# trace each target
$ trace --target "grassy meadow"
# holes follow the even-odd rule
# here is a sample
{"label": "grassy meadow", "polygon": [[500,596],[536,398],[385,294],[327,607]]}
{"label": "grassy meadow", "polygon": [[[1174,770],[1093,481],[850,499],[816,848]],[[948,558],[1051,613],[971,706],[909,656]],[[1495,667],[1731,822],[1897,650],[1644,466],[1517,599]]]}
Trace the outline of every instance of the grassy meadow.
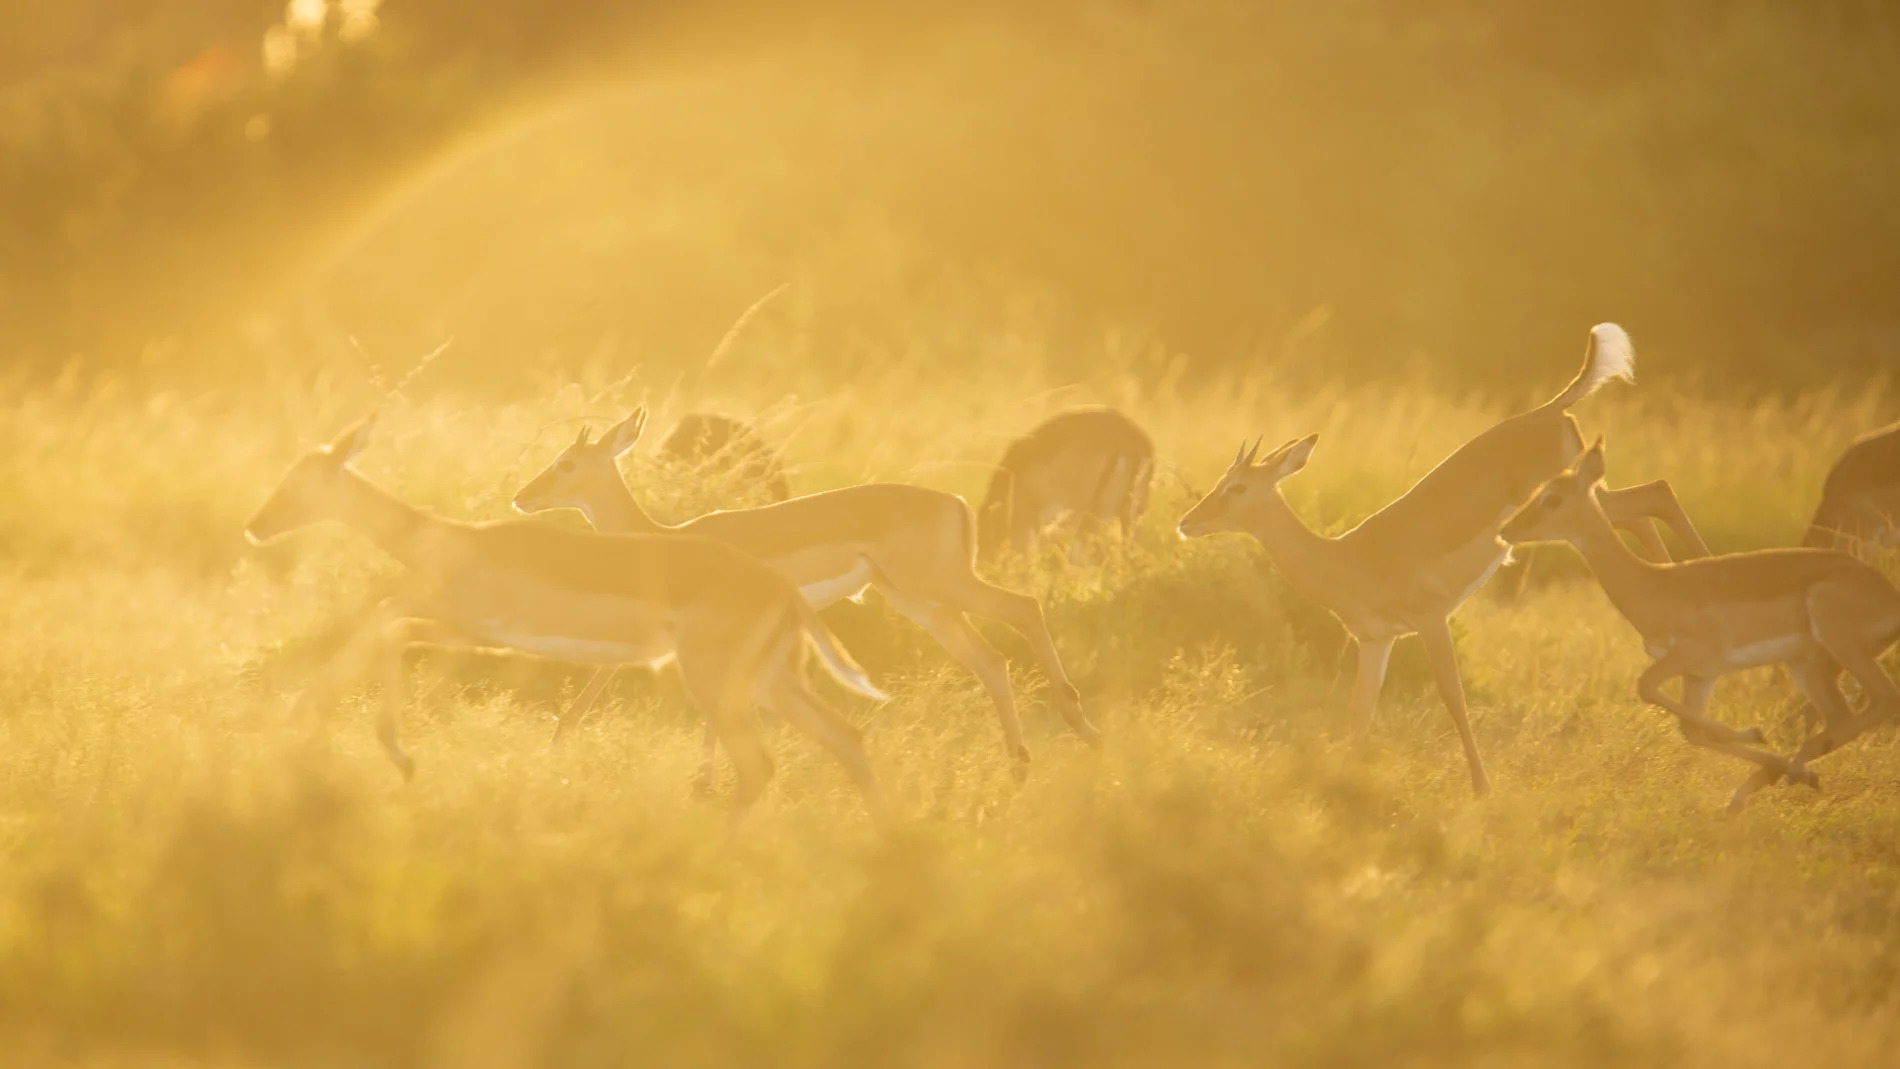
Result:
{"label": "grassy meadow", "polygon": [[[1742,766],[1690,746],[1632,691],[1642,649],[1567,549],[1540,550],[1526,583],[1508,570],[1455,619],[1476,731],[1497,789],[1477,802],[1416,641],[1401,643],[1372,738],[1347,733],[1341,629],[1288,591],[1254,544],[1238,537],[1179,542],[1172,524],[1245,436],[1322,433],[1315,460],[1286,490],[1308,522],[1336,531],[1365,516],[1510,407],[1418,384],[1348,389],[1244,375],[1192,388],[1109,372],[1064,389],[1029,355],[998,353],[952,379],[943,353],[840,382],[795,359],[717,377],[726,392],[676,398],[605,371],[500,406],[416,384],[390,399],[361,471],[453,517],[493,518],[587,416],[598,429],[642,401],[656,406],[655,435],[690,404],[750,415],[786,452],[798,491],[897,478],[976,496],[1004,440],[1064,403],[1122,404],[1155,435],[1163,465],[1138,535],[1085,569],[1048,559],[1010,562],[997,577],[1037,594],[1107,745],[1092,753],[1064,731],[1031,668],[1016,672],[1035,766],[1017,787],[980,687],[915,628],[872,598],[826,617],[894,700],[881,708],[826,690],[858,725],[903,817],[889,835],[875,833],[836,763],[783,726],[767,731],[780,774],[761,810],[729,834],[724,800],[691,793],[701,728],[674,681],[628,672],[575,736],[550,749],[551,713],[585,681],[585,670],[525,660],[418,654],[405,737],[421,771],[405,786],[374,744],[369,681],[317,723],[289,719],[289,700],[393,571],[354,533],[322,529],[252,550],[238,532],[290,461],[382,397],[359,373],[288,379],[264,389],[162,393],[79,379],[0,392],[0,1056],[8,1066],[1203,1066],[1890,1065],[1900,1042],[1900,757],[1893,732],[1876,733],[1819,765],[1826,791],[1771,789],[1738,817],[1722,813]],[[1587,430],[1608,432],[1612,482],[1667,478],[1717,551],[1793,542],[1840,447],[1894,412],[1886,390],[1840,390],[1775,401],[1716,400],[1687,389],[1612,385],[1577,410]],[[1787,684],[1766,671],[1723,683],[1717,712],[1792,745]],[[623,465],[656,512],[680,519],[709,501],[655,466],[649,441]],[[1521,397],[1541,400],[1575,369],[1568,350],[1525,372]],[[1024,644],[985,628],[1020,668]]]}

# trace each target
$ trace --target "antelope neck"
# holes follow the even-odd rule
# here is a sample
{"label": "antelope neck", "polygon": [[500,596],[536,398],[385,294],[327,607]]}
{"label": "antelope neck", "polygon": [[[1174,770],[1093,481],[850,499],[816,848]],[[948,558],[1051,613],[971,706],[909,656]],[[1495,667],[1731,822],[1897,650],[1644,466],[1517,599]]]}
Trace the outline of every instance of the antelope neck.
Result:
{"label": "antelope neck", "polygon": [[423,544],[428,534],[443,527],[444,521],[405,503],[347,468],[340,472],[343,490],[339,512],[334,518],[360,531],[386,553],[411,568],[425,563],[430,551]]}
{"label": "antelope neck", "polygon": [[617,475],[610,480],[611,488],[588,514],[590,520],[602,533],[625,534],[640,534],[663,533],[674,529],[655,520],[645,513],[623,480]]}
{"label": "antelope neck", "polygon": [[1323,604],[1329,601],[1327,594],[1335,585],[1327,580],[1339,566],[1339,543],[1306,527],[1290,507],[1276,485],[1247,529],[1272,559],[1290,585],[1308,597]]}
{"label": "antelope neck", "polygon": [[1664,571],[1664,566],[1653,564],[1636,555],[1621,541],[1593,494],[1581,526],[1567,538],[1579,551],[1618,611],[1641,631],[1647,618],[1645,594],[1651,585]]}

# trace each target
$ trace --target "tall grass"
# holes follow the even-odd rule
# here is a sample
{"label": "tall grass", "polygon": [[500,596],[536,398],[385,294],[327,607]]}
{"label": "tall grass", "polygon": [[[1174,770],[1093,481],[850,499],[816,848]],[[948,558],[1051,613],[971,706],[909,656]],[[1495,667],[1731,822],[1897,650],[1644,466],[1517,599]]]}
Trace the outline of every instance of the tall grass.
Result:
{"label": "tall grass", "polygon": [[[314,724],[288,719],[288,699],[391,571],[362,540],[332,531],[253,551],[236,534],[293,455],[378,399],[346,375],[249,394],[139,396],[78,384],[20,392],[0,412],[0,1051],[7,1065],[455,1066],[1532,1065],[1887,1065],[1900,1038],[1900,800],[1892,736],[1875,735],[1825,762],[1826,792],[1772,791],[1735,819],[1719,810],[1741,768],[1689,747],[1631,692],[1641,646],[1564,552],[1548,552],[1521,600],[1481,595],[1457,621],[1476,728],[1499,790],[1476,803],[1420,656],[1402,646],[1373,739],[1343,731],[1338,625],[1295,598],[1243,540],[1176,541],[1171,524],[1244,436],[1322,433],[1319,454],[1287,491],[1310,522],[1335,530],[1356,521],[1505,410],[1421,387],[1300,389],[1257,377],[1201,392],[1157,390],[1105,375],[1085,389],[1025,389],[1024,362],[981,361],[958,382],[904,365],[838,385],[794,362],[746,367],[724,397],[648,397],[601,380],[500,407],[447,397],[389,398],[365,474],[448,515],[491,518],[587,416],[604,422],[643,400],[661,405],[655,434],[692,400],[758,416],[767,437],[786,442],[799,490],[893,477],[975,495],[1001,442],[1048,409],[1085,396],[1122,403],[1155,434],[1165,466],[1137,536],[1093,569],[1017,561],[1005,578],[1046,598],[1057,639],[1109,741],[1087,752],[1036,699],[1041,677],[1020,671],[1035,771],[1017,788],[981,690],[917,631],[878,603],[832,609],[831,621],[896,700],[876,709],[846,702],[905,817],[894,834],[875,835],[836,766],[791,732],[772,732],[781,775],[762,812],[727,835],[722,804],[690,795],[699,724],[668,679],[630,678],[575,738],[548,748],[549,714],[584,677],[564,666],[457,655],[419,655],[407,732],[422,771],[405,787],[375,749],[363,691]],[[1612,386],[1578,413],[1609,435],[1614,482],[1666,477],[1717,549],[1790,543],[1841,445],[1892,409],[1887,396],[1834,394],[1756,405]],[[1724,684],[1721,713],[1790,740],[1783,686],[1766,674]],[[639,452],[626,467],[657,512],[682,515],[703,504]]]}

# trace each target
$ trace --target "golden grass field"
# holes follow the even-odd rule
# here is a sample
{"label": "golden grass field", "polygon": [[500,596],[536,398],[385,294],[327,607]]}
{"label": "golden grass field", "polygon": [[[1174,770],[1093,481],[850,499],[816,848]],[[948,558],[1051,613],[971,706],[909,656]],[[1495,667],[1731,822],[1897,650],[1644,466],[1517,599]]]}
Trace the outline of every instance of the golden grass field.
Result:
{"label": "golden grass field", "polygon": [[[877,602],[838,606],[826,618],[894,700],[879,708],[827,690],[857,724],[903,817],[889,835],[875,833],[837,764],[781,725],[767,731],[780,775],[761,810],[729,834],[724,801],[692,794],[701,725],[673,682],[629,672],[575,736],[550,749],[551,714],[587,678],[583,668],[461,655],[418,656],[406,737],[421,771],[405,786],[375,746],[366,684],[319,723],[289,719],[289,700],[393,568],[355,534],[324,529],[254,551],[238,532],[290,461],[379,399],[340,374],[243,392],[158,394],[94,383],[9,388],[0,409],[0,1060],[9,1066],[1251,1066],[1891,1066],[1900,1051],[1900,751],[1882,731],[1821,762],[1824,793],[1778,787],[1736,817],[1722,811],[1740,766],[1686,745],[1666,716],[1633,695],[1643,650],[1567,548],[1541,549],[1521,597],[1507,571],[1455,620],[1466,683],[1496,793],[1477,802],[1415,639],[1402,642],[1371,739],[1346,731],[1341,629],[1288,592],[1255,545],[1238,537],[1179,542],[1172,524],[1246,436],[1322,433],[1314,461],[1286,490],[1308,522],[1336,531],[1359,520],[1509,408],[1431,387],[1311,388],[1261,375],[1188,390],[1112,373],[1062,391],[1026,359],[990,357],[954,380],[924,359],[837,384],[793,362],[718,394],[674,399],[600,376],[500,406],[415,386],[388,402],[362,472],[453,517],[492,518],[588,416],[599,427],[645,401],[662,429],[689,403],[752,416],[786,451],[798,490],[900,478],[976,496],[1002,443],[1048,411],[1082,399],[1123,405],[1155,435],[1163,466],[1138,536],[1093,568],[1015,561],[998,578],[1044,597],[1056,638],[1107,742],[1096,754],[1070,736],[1021,670],[1033,773],[1017,788],[981,689],[919,631]],[[1608,432],[1613,483],[1668,478],[1716,551],[1793,543],[1839,449],[1894,411],[1884,388],[1745,403],[1652,384],[1610,387],[1577,409],[1585,430]],[[1793,744],[1786,681],[1766,671],[1723,683],[1717,712]],[[684,518],[700,488],[661,482],[646,447],[624,466],[658,512]],[[1575,367],[1569,351],[1526,362],[1520,397],[1541,402]],[[1022,644],[989,631],[1018,665]]]}

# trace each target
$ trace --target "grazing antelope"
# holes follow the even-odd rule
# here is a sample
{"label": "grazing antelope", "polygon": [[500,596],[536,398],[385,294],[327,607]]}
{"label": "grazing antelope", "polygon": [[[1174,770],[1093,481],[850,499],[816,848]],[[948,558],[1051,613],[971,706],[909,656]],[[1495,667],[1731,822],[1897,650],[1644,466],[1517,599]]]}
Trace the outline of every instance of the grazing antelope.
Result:
{"label": "grazing antelope", "polygon": [[662,664],[676,659],[688,690],[739,767],[735,819],[762,793],[774,770],[748,711],[754,702],[768,706],[818,740],[847,768],[875,816],[883,816],[883,802],[857,730],[825,706],[804,677],[807,646],[842,685],[866,697],[883,698],[792,585],[771,569],[715,540],[685,535],[613,536],[573,531],[527,520],[469,524],[442,518],[405,504],[357,474],[349,463],[367,444],[373,423],[366,419],[297,461],[245,529],[255,544],[318,521],[339,521],[360,531],[407,568],[400,591],[377,607],[298,702],[299,709],[313,709],[373,655],[380,660],[385,682],[377,735],[387,755],[407,779],[415,765],[397,741],[404,648],[420,644],[508,651],[577,662]]}
{"label": "grazing antelope", "polygon": [[[1811,548],[1757,550],[1671,564],[1655,564],[1638,558],[1617,538],[1599,502],[1605,463],[1601,437],[1574,466],[1545,483],[1500,530],[1506,542],[1567,541],[1581,552],[1618,611],[1637,629],[1654,661],[1638,678],[1639,696],[1674,715],[1684,736],[1693,744],[1739,757],[1758,766],[1731,796],[1730,810],[1739,810],[1753,792],[1783,777],[1819,787],[1807,763],[1900,714],[1900,690],[1875,659],[1900,639],[1900,591],[1876,569],[1843,552]],[[1737,671],[1774,664],[1785,665],[1805,698],[1821,712],[1822,726],[1791,759],[1754,747],[1764,740],[1759,728],[1739,730],[1709,719],[1704,713],[1717,678]],[[1837,683],[1843,670],[1855,677],[1867,698],[1868,713],[1854,716]],[[1683,680],[1680,700],[1667,695],[1662,686],[1675,677]]]}
{"label": "grazing antelope", "polygon": [[[563,507],[579,509],[598,530],[617,532],[682,532],[714,538],[762,561],[790,580],[813,606],[821,608],[874,587],[978,677],[996,708],[1008,750],[1021,776],[1029,760],[1004,658],[969,622],[968,613],[1009,624],[1029,641],[1057,694],[1057,706],[1072,730],[1094,745],[1100,736],[1083,713],[1078,691],[1067,676],[1036,599],[988,583],[974,572],[974,518],[963,499],[948,493],[903,484],[869,484],[818,493],[759,508],[714,512],[669,528],[646,515],[621,478],[616,460],[639,441],[647,417],[641,409],[594,441],[586,429],[515,496],[514,507],[525,514]],[[611,673],[600,672],[557,722],[555,737],[593,701]]]}
{"label": "grazing antelope", "polygon": [[1125,414],[1107,407],[1084,407],[1058,413],[1010,444],[996,466],[979,512],[978,549],[988,558],[1007,545],[1019,553],[1028,552],[1038,536],[1066,517],[1086,531],[1098,530],[1113,521],[1126,534],[1145,509],[1154,468],[1154,449],[1150,437]]}
{"label": "grazing antelope", "polygon": [[770,502],[784,501],[792,495],[779,456],[744,422],[719,413],[687,413],[660,444],[660,457],[725,489],[750,491],[755,488]]}
{"label": "grazing antelope", "polygon": [[1804,545],[1817,548],[1836,548],[1860,554],[1869,548],[1900,546],[1900,422],[1857,439],[1828,472],[1822,498],[1804,539]]}
{"label": "grazing antelope", "polygon": [[[1542,480],[1566,468],[1584,449],[1580,431],[1568,410],[1613,377],[1631,380],[1634,356],[1626,332],[1607,322],[1592,328],[1583,368],[1567,387],[1544,406],[1503,421],[1460,447],[1401,496],[1345,534],[1329,538],[1307,528],[1286,503],[1277,484],[1306,466],[1319,436],[1291,440],[1256,462],[1259,444],[1242,448],[1216,486],[1179,521],[1184,538],[1234,531],[1255,536],[1291,586],[1333,613],[1356,641],[1359,663],[1350,701],[1357,729],[1368,730],[1396,639],[1416,632],[1422,639],[1432,662],[1438,690],[1460,737],[1475,792],[1487,794],[1489,782],[1471,729],[1448,621],[1451,614],[1492,576],[1510,552],[1498,537],[1498,527]],[[1665,482],[1605,492],[1605,502],[1621,522],[1636,527],[1666,557],[1650,518],[1662,518],[1701,556],[1708,551]]]}

